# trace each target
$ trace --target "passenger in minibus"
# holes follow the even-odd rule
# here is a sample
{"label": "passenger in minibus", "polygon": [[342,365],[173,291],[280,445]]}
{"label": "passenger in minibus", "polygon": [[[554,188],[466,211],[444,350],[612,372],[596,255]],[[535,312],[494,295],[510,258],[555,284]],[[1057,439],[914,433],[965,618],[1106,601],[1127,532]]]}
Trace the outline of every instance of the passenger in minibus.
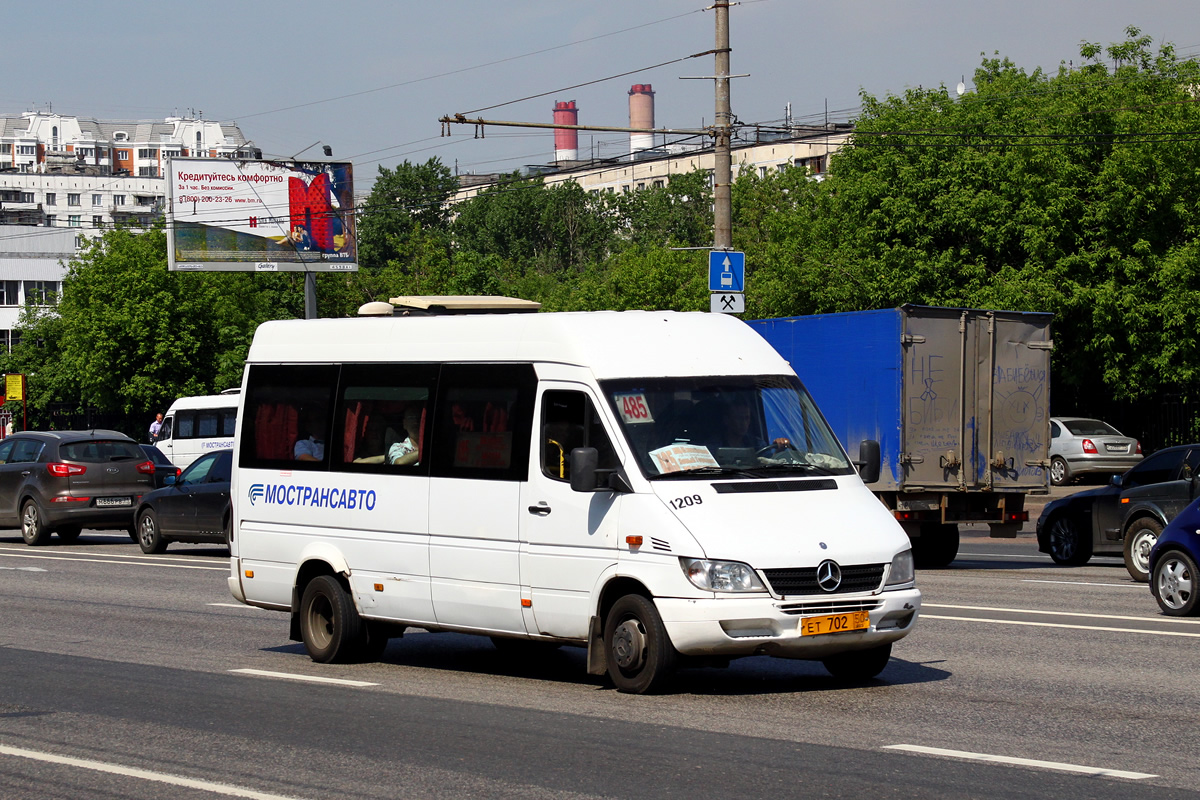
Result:
{"label": "passenger in minibus", "polygon": [[307,435],[296,442],[294,446],[294,458],[299,461],[322,461],[324,457],[324,447],[325,435],[323,415],[315,409],[303,409],[301,416],[301,423],[300,430]]}

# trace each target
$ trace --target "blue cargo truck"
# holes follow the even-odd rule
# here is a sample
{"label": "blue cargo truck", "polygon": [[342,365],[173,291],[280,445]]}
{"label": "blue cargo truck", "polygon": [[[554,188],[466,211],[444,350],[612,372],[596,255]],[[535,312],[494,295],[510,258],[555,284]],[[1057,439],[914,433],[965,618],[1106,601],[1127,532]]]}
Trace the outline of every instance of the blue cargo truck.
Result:
{"label": "blue cargo truck", "polygon": [[1014,537],[1028,517],[1024,504],[1026,494],[1049,493],[1049,414],[1050,314],[905,305],[901,308],[760,320],[749,323],[786,358],[812,394],[845,447],[856,454],[864,441],[879,442],[882,465],[879,480],[868,485],[909,533],[919,566],[946,567],[958,553],[960,523],[987,523],[993,537]]}

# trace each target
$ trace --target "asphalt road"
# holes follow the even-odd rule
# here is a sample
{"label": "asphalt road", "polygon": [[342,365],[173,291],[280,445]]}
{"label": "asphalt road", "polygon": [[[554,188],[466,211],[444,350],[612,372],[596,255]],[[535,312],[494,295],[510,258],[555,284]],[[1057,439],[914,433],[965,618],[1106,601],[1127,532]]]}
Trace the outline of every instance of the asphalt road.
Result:
{"label": "asphalt road", "polygon": [[758,658],[738,660],[729,668],[684,671],[671,694],[646,697],[621,695],[585,673],[582,650],[566,649],[534,665],[506,659],[483,638],[412,631],[390,645],[380,664],[316,665],[288,635],[285,615],[238,605],[226,592],[223,548],[174,544],[163,556],[145,556],[124,535],[86,534],[75,545],[28,549],[13,532],[0,532],[0,798],[420,797],[625,798],[710,797],[1045,797],[1146,798],[1200,797],[1194,744],[1200,736],[1200,686],[1194,665],[1200,621],[1163,618],[1145,586],[1132,583],[1118,559],[1098,559],[1084,568],[1060,568],[1038,553],[1030,535],[996,541],[968,531],[959,558],[950,569],[918,573],[926,604],[916,632],[898,644],[881,679],[860,688],[838,684],[817,664]]}

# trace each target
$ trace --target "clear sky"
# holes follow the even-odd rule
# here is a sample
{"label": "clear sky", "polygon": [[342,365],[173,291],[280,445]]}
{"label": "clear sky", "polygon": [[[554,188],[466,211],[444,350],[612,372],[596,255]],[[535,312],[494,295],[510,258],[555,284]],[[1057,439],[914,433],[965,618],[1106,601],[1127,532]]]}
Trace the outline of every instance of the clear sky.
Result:
{"label": "clear sky", "polygon": [[[202,111],[204,118],[235,122],[264,152],[287,157],[318,141],[332,146],[335,158],[353,160],[360,189],[370,183],[378,166],[437,157],[460,173],[504,171],[553,160],[553,132],[489,127],[480,140],[471,126],[454,126],[450,138],[441,137],[438,116],[536,97],[474,114],[488,119],[551,122],[554,101],[575,100],[581,125],[628,125],[628,88],[636,82],[654,85],[658,127],[694,128],[713,122],[713,82],[679,78],[714,74],[711,54],[595,83],[591,82],[707,51],[714,44],[714,15],[701,0],[230,0],[198,2],[59,0],[51,4],[10,4],[3,12],[5,80],[0,90],[0,114],[39,109],[102,119],[156,119]],[[853,118],[861,89],[879,97],[917,86],[955,86],[964,76],[968,87],[982,54],[1004,56],[1028,71],[1078,59],[1080,42],[1121,42],[1126,26],[1137,26],[1157,43],[1172,42],[1182,57],[1200,56],[1200,15],[1195,0],[745,0],[731,9],[732,72],[750,74],[733,82],[732,109],[741,122],[782,121],[787,103],[800,123]],[[628,150],[628,137],[615,133],[580,134],[580,155],[616,156]]]}

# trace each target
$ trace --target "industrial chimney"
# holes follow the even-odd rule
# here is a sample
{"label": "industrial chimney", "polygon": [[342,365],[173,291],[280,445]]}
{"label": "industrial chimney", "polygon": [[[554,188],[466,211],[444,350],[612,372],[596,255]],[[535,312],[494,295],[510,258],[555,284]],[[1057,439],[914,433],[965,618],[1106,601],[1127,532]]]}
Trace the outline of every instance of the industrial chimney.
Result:
{"label": "industrial chimney", "polygon": [[[654,128],[654,93],[650,84],[634,84],[629,91],[629,115],[631,128],[643,128],[650,129]],[[638,152],[654,148],[654,138],[652,133],[630,133],[630,146],[631,156],[635,157]]]}
{"label": "industrial chimney", "polygon": [[[555,145],[555,162],[572,161],[578,160],[578,131],[573,129],[555,129],[554,135]],[[563,102],[556,102],[554,109],[554,124],[574,125],[578,124],[577,108],[574,100]]]}

